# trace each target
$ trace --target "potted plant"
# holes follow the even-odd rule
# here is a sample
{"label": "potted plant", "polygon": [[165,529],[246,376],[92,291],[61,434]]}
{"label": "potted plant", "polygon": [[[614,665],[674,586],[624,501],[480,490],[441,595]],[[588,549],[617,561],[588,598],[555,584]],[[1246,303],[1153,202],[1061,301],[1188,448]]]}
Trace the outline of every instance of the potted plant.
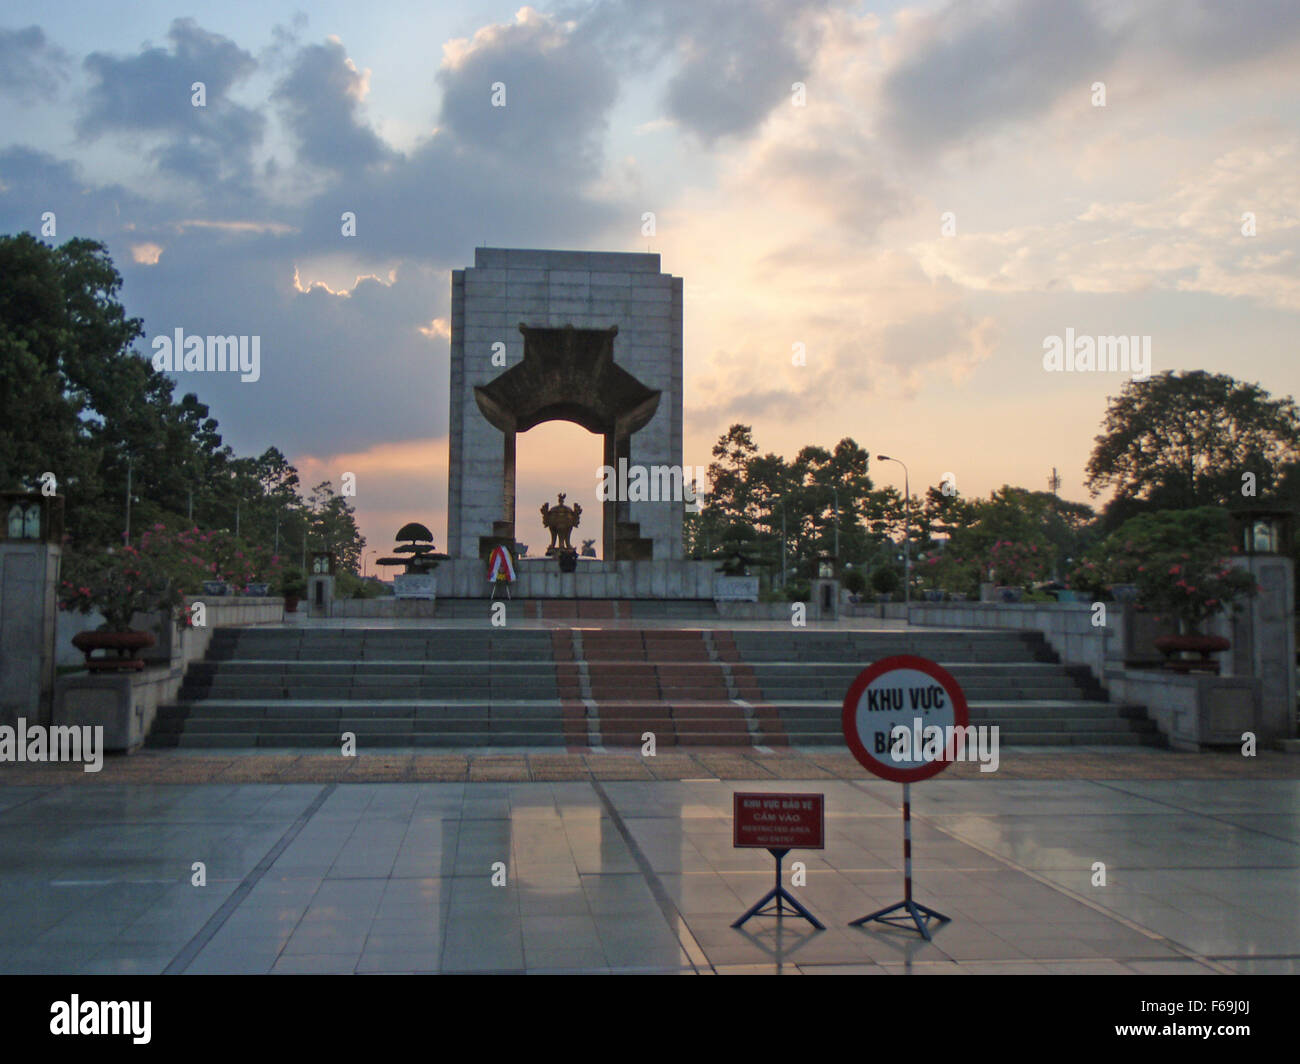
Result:
{"label": "potted plant", "polygon": [[843,586],[850,596],[849,601],[854,604],[858,604],[869,586],[866,577],[861,570],[855,567],[846,567],[843,577]]}
{"label": "potted plant", "polygon": [[[1191,510],[1148,513],[1130,519],[1097,548],[1116,581],[1110,585],[1117,598],[1131,586],[1144,609],[1176,620],[1178,632],[1157,637],[1153,643],[1166,658],[1166,667],[1179,671],[1194,669],[1218,669],[1208,656],[1231,648],[1228,639],[1201,631],[1206,621],[1257,590],[1253,574],[1231,565],[1231,539],[1227,512],[1217,507],[1203,507]],[[1185,653],[1197,654],[1198,658],[1184,658]]]}
{"label": "potted plant", "polygon": [[893,595],[901,585],[901,580],[896,570],[888,566],[875,569],[871,576],[871,585],[882,602],[890,602]]}
{"label": "potted plant", "polygon": [[291,613],[297,612],[300,601],[306,591],[306,584],[304,576],[301,570],[295,567],[286,567],[280,572],[279,590],[284,599],[286,612]]}
{"label": "potted plant", "polygon": [[[157,642],[154,632],[131,628],[132,619],[139,614],[150,614],[174,608],[180,600],[180,593],[157,554],[128,544],[124,547],[69,551],[63,558],[63,576],[60,592],[60,607],[82,613],[96,610],[105,618],[101,628],[77,633],[72,640],[73,645],[84,653],[86,668],[91,671],[140,670],[145,664],[135,655]],[[96,650],[112,652],[103,657],[93,657]]]}

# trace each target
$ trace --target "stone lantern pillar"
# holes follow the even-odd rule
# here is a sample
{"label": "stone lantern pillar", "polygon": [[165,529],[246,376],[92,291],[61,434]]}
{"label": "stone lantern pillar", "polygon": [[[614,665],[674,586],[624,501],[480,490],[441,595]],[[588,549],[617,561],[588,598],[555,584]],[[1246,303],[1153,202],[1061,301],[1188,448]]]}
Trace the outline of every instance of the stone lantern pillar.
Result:
{"label": "stone lantern pillar", "polygon": [[20,716],[32,723],[49,724],[55,671],[57,600],[63,526],[63,496],[21,492],[0,493],[0,724],[13,726]]}
{"label": "stone lantern pillar", "polygon": [[839,616],[840,582],[838,559],[831,555],[821,555],[818,560],[818,568],[817,575],[812,582],[813,616],[820,620],[837,620]]}
{"label": "stone lantern pillar", "polygon": [[336,560],[333,553],[328,551],[316,551],[311,554],[307,582],[308,595],[307,599],[309,615],[313,617],[331,617],[334,591]]}
{"label": "stone lantern pillar", "polygon": [[1282,509],[1245,509],[1233,512],[1234,541],[1241,553],[1233,557],[1233,565],[1250,571],[1261,591],[1241,601],[1239,611],[1231,620],[1231,666],[1233,675],[1255,677],[1262,687],[1258,737],[1260,743],[1296,740],[1296,665],[1294,563],[1291,554],[1293,535],[1293,514]]}

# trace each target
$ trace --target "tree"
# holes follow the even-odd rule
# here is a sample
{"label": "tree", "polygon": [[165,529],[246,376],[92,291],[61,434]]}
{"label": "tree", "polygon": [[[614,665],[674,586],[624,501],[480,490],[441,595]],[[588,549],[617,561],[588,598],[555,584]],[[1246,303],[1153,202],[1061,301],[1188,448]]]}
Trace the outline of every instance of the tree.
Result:
{"label": "tree", "polygon": [[[124,445],[133,434],[142,438],[152,425],[155,412],[147,406],[157,395],[148,388],[152,366],[132,353],[131,346],[143,333],[141,321],[127,318],[116,297],[122,282],[101,244],[85,240],[70,240],[56,250],[26,233],[0,238],[0,363],[0,487],[31,488],[46,470],[55,474],[60,491],[67,495],[66,524],[71,532],[86,531],[105,542],[110,522],[116,525],[125,493]],[[131,439],[143,451],[144,439]]]}
{"label": "tree", "polygon": [[270,447],[259,458],[241,458],[222,442],[217,421],[193,393],[175,401],[173,381],[132,348],[144,334],[142,321],[127,317],[117,298],[122,282],[102,244],[74,238],[56,249],[27,234],[0,237],[0,428],[0,488],[34,489],[43,473],[52,472],[65,499],[65,528],[74,545],[88,549],[122,543],[128,482],[130,486],[132,541],[153,525],[236,530],[249,546],[274,548],[278,521],[283,545],[303,545],[309,525],[348,562],[361,553],[352,509],[341,500],[322,499],[313,513],[300,497],[298,473],[279,450]]}
{"label": "tree", "polygon": [[1145,381],[1127,381],[1119,397],[1112,398],[1087,469],[1087,483],[1094,496],[1111,487],[1116,493],[1106,512],[1109,525],[1142,509],[1182,509],[1239,502],[1252,473],[1257,495],[1266,493],[1285,464],[1300,459],[1300,412],[1291,398],[1274,399],[1257,384],[1240,382],[1228,376],[1201,371],[1165,372]]}
{"label": "tree", "polygon": [[687,515],[686,528],[691,556],[714,555],[738,523],[753,529],[751,548],[755,556],[775,572],[782,568],[781,543],[784,534],[787,558],[796,574],[815,576],[818,555],[835,551],[837,529],[841,561],[859,562],[873,553],[879,536],[869,526],[873,492],[868,472],[870,454],[849,437],[841,440],[833,449],[811,446],[803,448],[791,462],[772,452],[760,455],[749,426],[733,424],[712,449],[715,461],[709,468],[711,490],[698,517]]}
{"label": "tree", "polygon": [[321,549],[333,552],[339,570],[357,574],[366,540],[360,533],[355,521],[354,509],[344,497],[336,495],[330,481],[324,481],[313,488],[308,504],[310,511],[309,541],[312,549]]}

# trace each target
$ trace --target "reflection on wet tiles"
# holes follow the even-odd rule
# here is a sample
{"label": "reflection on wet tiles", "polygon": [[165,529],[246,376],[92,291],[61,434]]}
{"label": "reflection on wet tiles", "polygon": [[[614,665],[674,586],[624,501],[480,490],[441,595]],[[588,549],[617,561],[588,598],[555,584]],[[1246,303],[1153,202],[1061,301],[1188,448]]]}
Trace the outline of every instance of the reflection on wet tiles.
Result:
{"label": "reflection on wet tiles", "polygon": [[[323,792],[320,784],[0,788],[0,971],[118,973],[161,971],[184,955],[190,972],[693,971],[699,966],[727,974],[906,974],[1208,972],[1215,963],[1230,970],[1295,974],[1300,956],[1300,785],[1295,781],[1134,782],[946,781],[914,788],[916,896],[954,917],[927,943],[902,928],[847,928],[848,921],[901,898],[899,788],[881,782],[602,782],[631,846],[590,783],[344,784],[334,788],[269,867],[258,867]],[[785,883],[828,926],[820,933],[796,918],[757,917],[739,931],[729,925],[773,883],[770,855],[731,847],[731,796],[736,789],[818,791],[827,794],[826,849],[791,853]],[[1092,861],[1106,861],[1108,887],[1092,887]],[[191,865],[206,863],[207,887],[190,886]],[[794,860],[805,865],[801,884],[789,882]],[[498,861],[506,884],[492,885]]]}

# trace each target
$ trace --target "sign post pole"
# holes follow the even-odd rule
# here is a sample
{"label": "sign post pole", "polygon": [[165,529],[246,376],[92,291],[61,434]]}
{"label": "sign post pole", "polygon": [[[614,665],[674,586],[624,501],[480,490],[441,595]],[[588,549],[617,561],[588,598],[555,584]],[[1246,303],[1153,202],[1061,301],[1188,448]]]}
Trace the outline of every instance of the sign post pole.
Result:
{"label": "sign post pole", "polygon": [[903,785],[904,900],[850,922],[850,927],[875,922],[914,928],[930,942],[929,924],[950,922],[950,917],[914,901],[912,886],[910,783],[935,776],[953,761],[958,734],[968,735],[969,713],[963,692],[952,675],[936,663],[913,655],[899,655],[879,660],[861,672],[850,687],[843,702],[842,727],[848,747],[858,761],[874,775]]}
{"label": "sign post pole", "polygon": [[[910,783],[903,783],[904,863],[904,901],[851,921],[849,926],[858,926],[874,921],[900,926],[912,923],[925,940],[931,941],[928,925],[931,919],[940,924],[950,922],[951,918],[913,900],[912,885],[911,829],[910,806]],[[900,910],[904,912],[896,916],[889,915]]]}

